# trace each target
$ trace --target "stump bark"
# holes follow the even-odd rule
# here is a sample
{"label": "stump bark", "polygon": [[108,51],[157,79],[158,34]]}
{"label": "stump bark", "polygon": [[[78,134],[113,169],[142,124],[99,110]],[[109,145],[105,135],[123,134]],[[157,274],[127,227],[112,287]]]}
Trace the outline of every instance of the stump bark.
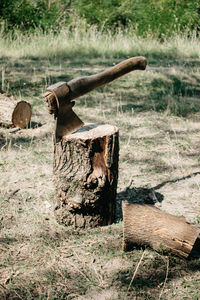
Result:
{"label": "stump bark", "polygon": [[25,101],[17,101],[13,96],[9,96],[6,94],[0,94],[0,126],[6,127],[7,128],[14,127],[18,127],[22,129],[27,127],[31,119],[32,112],[31,105]]}
{"label": "stump bark", "polygon": [[181,257],[188,258],[191,253],[195,251],[200,253],[199,243],[199,236],[200,230],[199,228],[188,223],[184,217],[176,216],[166,213],[151,205],[134,204],[126,201],[123,204],[123,218],[124,222],[123,231],[123,250],[127,251],[132,249],[134,245],[145,246],[149,246],[157,251],[171,252]]}
{"label": "stump bark", "polygon": [[56,192],[57,204],[55,208],[55,215],[58,223],[77,228],[87,228],[111,224],[114,220],[115,214],[115,204],[118,174],[118,161],[119,151],[118,128],[110,125],[89,124],[84,126],[76,132],[72,134],[63,137],[60,141],[54,142],[54,164],[53,168],[55,188]]}

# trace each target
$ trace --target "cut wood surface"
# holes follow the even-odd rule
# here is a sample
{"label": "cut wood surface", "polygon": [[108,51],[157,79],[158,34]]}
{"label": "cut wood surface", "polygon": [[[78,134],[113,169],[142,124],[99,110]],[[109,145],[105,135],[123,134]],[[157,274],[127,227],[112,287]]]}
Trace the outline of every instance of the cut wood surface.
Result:
{"label": "cut wood surface", "polygon": [[118,174],[118,157],[119,153],[118,128],[111,125],[91,124],[87,124],[76,132],[65,137],[60,141],[54,143],[54,177],[55,189],[57,200],[57,205],[55,209],[56,218],[59,223],[75,227],[92,227],[110,224],[114,221],[115,211],[115,204],[117,184]]}
{"label": "cut wood surface", "polygon": [[[125,201],[123,204],[123,250],[126,251],[131,250],[135,245],[144,246],[149,246],[158,251],[164,251],[171,252],[181,257],[188,258],[192,251],[195,244],[197,244],[197,240],[199,239],[200,229],[196,226],[189,224],[183,216],[176,216],[166,213],[151,205],[135,204]],[[199,251],[200,254],[200,248]]]}
{"label": "cut wood surface", "polygon": [[13,127],[26,128],[30,122],[32,113],[31,105],[25,101],[18,101],[12,96],[10,96],[6,94],[0,94],[0,126],[3,126],[7,128]]}

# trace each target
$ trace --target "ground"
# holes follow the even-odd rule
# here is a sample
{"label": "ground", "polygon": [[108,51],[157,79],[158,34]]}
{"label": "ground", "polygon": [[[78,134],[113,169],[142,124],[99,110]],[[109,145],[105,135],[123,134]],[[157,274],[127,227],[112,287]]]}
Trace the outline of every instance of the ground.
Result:
{"label": "ground", "polygon": [[43,104],[42,95],[49,84],[102,71],[109,66],[110,60],[76,61],[67,61],[22,59],[18,60],[1,61],[5,67],[5,80],[4,85],[16,98],[28,101],[32,104],[33,112],[31,127],[11,134],[8,129],[0,128],[0,166],[1,170],[0,193],[0,226],[1,230],[0,241],[0,287],[1,299],[153,299],[199,299],[200,283],[200,259],[186,260],[170,255],[161,254],[149,249],[134,248],[131,252],[122,252],[122,236],[121,201],[126,200],[153,203],[164,211],[177,215],[182,215],[190,222],[197,226],[200,222],[200,171],[199,167],[200,157],[199,145],[200,141],[198,100],[200,93],[200,74],[197,68],[200,61],[188,60],[184,65],[179,61],[156,62],[149,59],[147,71],[136,71],[77,100],[75,110],[84,122],[110,123],[119,127],[120,141],[119,176],[117,202],[116,223],[112,225],[88,230],[78,230],[63,227],[56,223],[53,212],[55,203],[52,176],[53,147],[52,136],[54,129],[54,121]]}

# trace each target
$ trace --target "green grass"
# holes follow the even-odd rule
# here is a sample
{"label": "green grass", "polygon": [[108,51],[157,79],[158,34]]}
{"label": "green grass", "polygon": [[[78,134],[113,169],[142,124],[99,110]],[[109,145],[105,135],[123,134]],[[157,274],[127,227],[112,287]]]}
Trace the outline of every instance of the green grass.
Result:
{"label": "green grass", "polygon": [[[52,162],[53,156],[52,133],[54,129],[54,121],[43,104],[42,95],[49,84],[99,72],[132,55],[145,55],[149,61],[146,71],[135,71],[76,100],[75,112],[86,122],[110,123],[118,126],[120,131],[120,153],[118,195],[118,215],[120,211],[120,200],[129,199],[138,202],[149,201],[152,197],[152,191],[159,202],[160,208],[176,215],[184,215],[189,222],[199,223],[199,199],[200,195],[199,176],[199,124],[200,114],[199,97],[200,81],[199,62],[199,41],[178,36],[161,44],[155,40],[141,39],[121,34],[114,37],[102,35],[92,30],[86,33],[77,31],[72,35],[66,31],[57,36],[36,34],[29,37],[18,36],[18,40],[0,40],[1,65],[5,71],[2,77],[5,89],[17,98],[29,101],[33,108],[32,127],[12,134],[6,129],[0,128],[0,170],[1,174],[0,189],[0,299],[7,299],[135,299],[198,299],[200,274],[200,259],[186,261],[172,256],[166,257],[147,248],[136,276],[130,285],[136,267],[143,253],[143,249],[135,249],[127,254],[121,250],[122,238],[122,222],[101,228],[86,230],[78,230],[62,227],[56,223],[53,212],[55,203],[52,176]],[[167,274],[167,264],[169,260],[169,269]]]}
{"label": "green grass", "polygon": [[[182,64],[182,59],[191,58],[191,59],[200,58],[200,52],[199,48],[200,43],[198,37],[192,37],[188,38],[186,34],[174,36],[161,42],[149,36],[148,38],[137,37],[134,33],[127,31],[119,31],[118,33],[114,34],[108,31],[104,33],[97,31],[96,27],[92,26],[86,29],[85,25],[81,23],[72,31],[66,28],[61,30],[59,34],[52,32],[45,34],[38,30],[31,34],[25,35],[16,31],[14,40],[10,37],[0,38],[0,57],[26,58],[30,58],[34,60],[33,63],[37,65],[37,60],[42,59],[55,59],[59,60],[66,59],[73,59],[73,64],[75,64],[78,59],[78,65],[80,60],[84,61],[88,63],[88,57],[90,57],[89,64],[93,64],[92,60],[93,58],[98,59],[99,57],[101,64],[103,59],[117,58],[140,55],[146,56],[154,59],[153,62],[157,65],[156,60],[170,59],[181,59],[178,63]],[[161,60],[161,65],[164,65]]]}

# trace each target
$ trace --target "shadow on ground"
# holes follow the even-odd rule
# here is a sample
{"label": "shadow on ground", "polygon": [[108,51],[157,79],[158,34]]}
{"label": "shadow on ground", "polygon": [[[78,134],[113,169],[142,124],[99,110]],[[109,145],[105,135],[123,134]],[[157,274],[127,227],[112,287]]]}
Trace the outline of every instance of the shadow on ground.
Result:
{"label": "shadow on ground", "polygon": [[[140,267],[133,281],[132,280],[135,270],[131,269],[120,271],[115,274],[115,277],[120,283],[123,289],[129,289],[130,293],[135,292],[139,296],[143,296],[147,293],[153,298],[139,298],[142,299],[157,299],[160,285],[163,285],[163,283],[166,279],[169,285],[171,281],[181,279],[182,277],[199,271],[200,266],[200,262],[197,258],[191,261],[187,261],[176,257],[170,257],[160,256],[155,255],[151,260],[145,260],[144,258],[144,263]],[[198,284],[198,279],[191,281],[191,283],[189,277],[187,282],[187,278],[183,285],[182,289],[184,292],[184,288],[192,287],[197,288]],[[167,299],[166,297],[162,299]]]}
{"label": "shadow on ground", "polygon": [[179,182],[188,179],[192,178],[192,177],[200,174],[200,172],[195,172],[183,177],[165,181],[151,188],[138,188],[132,187],[131,189],[132,182],[123,190],[117,194],[116,218],[115,222],[118,222],[123,219],[122,214],[122,202],[124,201],[128,201],[132,203],[143,204],[150,204],[155,205],[155,204],[163,201],[164,199],[164,195],[159,192],[155,192],[167,184]]}
{"label": "shadow on ground", "polygon": [[[35,136],[33,137],[33,134],[30,134],[30,136],[17,135],[20,131],[20,129],[16,128],[2,128],[2,132],[0,128],[0,150],[4,150],[3,149],[11,144],[17,144],[25,146],[30,145],[36,137]],[[27,129],[23,129],[21,130],[26,131],[27,135],[28,135],[30,129],[33,130],[41,127],[45,124],[43,124],[40,122],[31,121]],[[45,137],[46,137],[47,133],[42,133],[39,138],[41,139]],[[51,135],[51,131],[47,134]]]}
{"label": "shadow on ground", "polygon": [[[141,249],[133,249],[133,251],[121,254],[121,225],[114,228],[110,226],[80,232],[76,231],[66,233],[59,238],[58,233],[48,232],[43,236],[38,236],[37,242],[31,242],[32,237],[1,238],[0,242],[5,251],[12,251],[16,245],[16,249],[30,249],[29,244],[38,245],[38,251],[43,244],[44,246],[43,251],[50,251],[53,258],[53,253],[59,251],[59,256],[49,264],[43,266],[44,262],[43,252],[38,252],[38,257],[37,263],[34,267],[38,267],[38,272],[32,274],[32,277],[24,278],[25,274],[20,270],[20,260],[24,264],[25,253],[18,251],[11,254],[13,261],[10,259],[4,263],[9,268],[10,264],[16,264],[18,267],[18,272],[14,268],[14,271],[6,275],[4,283],[0,285],[0,293],[1,299],[42,299],[48,297],[52,299],[74,299],[74,296],[85,295],[93,288],[98,289],[101,283],[101,275],[104,283],[100,290],[104,290],[110,286],[118,291],[123,295],[121,299],[132,299],[136,295],[142,299],[157,299],[163,287],[163,283],[167,280],[167,285],[171,285],[171,282],[175,282],[184,277],[183,285],[182,289],[192,287],[198,288],[198,277],[194,279],[195,273],[199,274],[200,266],[200,260],[185,260],[177,257],[161,255],[149,249],[145,249],[146,252],[136,273],[135,272],[136,267],[140,258]],[[106,267],[108,261],[116,262],[117,257],[124,262],[124,266],[116,266],[112,271]],[[92,264],[88,258],[89,253],[91,258],[95,258]],[[31,266],[26,265],[27,272],[31,271]],[[131,262],[126,268],[127,261]],[[192,273],[193,280],[189,280]],[[97,240],[97,232],[100,236]],[[27,251],[26,256],[31,255]],[[151,298],[146,297],[151,294]],[[76,255],[78,250],[79,256]],[[41,287],[41,279],[42,281],[42,290]],[[83,239],[84,234],[86,239]]]}

